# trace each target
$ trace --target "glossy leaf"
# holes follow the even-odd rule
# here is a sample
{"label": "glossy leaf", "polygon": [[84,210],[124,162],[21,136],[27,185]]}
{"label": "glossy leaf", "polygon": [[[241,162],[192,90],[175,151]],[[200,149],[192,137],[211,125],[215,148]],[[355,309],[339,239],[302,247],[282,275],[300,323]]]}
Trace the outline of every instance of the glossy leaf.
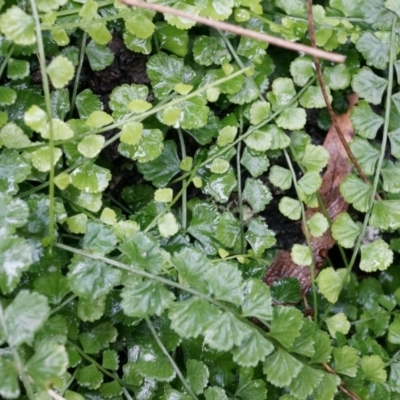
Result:
{"label": "glossy leaf", "polygon": [[317,278],[318,286],[322,295],[331,303],[336,303],[338,299],[340,293],[345,283],[345,280],[347,273],[345,269],[334,270],[331,266],[321,271]]}
{"label": "glossy leaf", "polygon": [[120,271],[107,265],[101,261],[87,258],[75,257],[69,266],[68,280],[72,290],[76,294],[81,297],[94,299],[103,296],[111,291],[112,288],[119,283],[121,275]]}
{"label": "glossy leaf", "polygon": [[389,245],[381,239],[379,239],[371,243],[361,245],[361,254],[360,269],[366,272],[371,272],[379,270],[383,271],[387,269],[391,265],[393,261],[393,252],[389,249]]}
{"label": "glossy leaf", "polygon": [[13,4],[0,18],[0,28],[4,35],[8,38],[14,42],[19,45],[33,45],[36,41],[35,28],[34,21],[33,17],[27,14],[20,8],[14,5]]}
{"label": "glossy leaf", "polygon": [[350,328],[350,323],[347,319],[346,315],[342,312],[340,312],[325,320],[326,324],[328,328],[330,334],[332,338],[336,339],[336,333],[339,332],[345,335],[349,332]]}
{"label": "glossy leaf", "polygon": [[250,317],[254,317],[262,319],[269,320],[272,318],[272,300],[270,290],[270,288],[260,281],[255,279],[251,279],[246,281],[244,289],[244,301],[242,305],[242,312],[244,316]]}
{"label": "glossy leaf", "polygon": [[267,186],[264,185],[261,180],[256,179],[252,178],[248,178],[246,181],[244,190],[243,191],[243,198],[247,200],[251,206],[254,212],[259,212],[264,210],[266,205],[272,200],[272,195]]}
{"label": "glossy leaf", "polygon": [[256,255],[260,255],[267,249],[272,247],[276,242],[275,235],[273,231],[269,230],[267,225],[258,218],[253,218],[250,222],[248,229],[245,235],[246,240],[249,242],[253,250]]}
{"label": "glossy leaf", "polygon": [[341,348],[337,348],[333,350],[333,354],[335,363],[335,370],[337,373],[346,375],[352,377],[356,376],[357,370],[357,363],[359,359],[356,350],[347,346]]}
{"label": "glossy leaf", "polygon": [[124,311],[128,316],[142,318],[156,314],[157,315],[161,315],[163,311],[171,305],[175,297],[172,293],[165,288],[161,283],[150,280],[142,280],[144,281],[133,282],[126,286],[121,293],[122,300],[121,305]]}
{"label": "glossy leaf", "polygon": [[50,63],[47,68],[47,72],[50,78],[52,84],[56,89],[62,88],[67,85],[68,82],[73,78],[74,74],[74,67],[72,63],[65,57],[60,55],[54,58]]}

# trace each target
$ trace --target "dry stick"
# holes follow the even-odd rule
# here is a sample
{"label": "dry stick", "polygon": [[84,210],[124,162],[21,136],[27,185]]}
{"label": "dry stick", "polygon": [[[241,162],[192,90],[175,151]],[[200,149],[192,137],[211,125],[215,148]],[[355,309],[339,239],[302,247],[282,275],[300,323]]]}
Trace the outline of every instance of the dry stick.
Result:
{"label": "dry stick", "polygon": [[[325,83],[322,75],[322,71],[320,63],[318,57],[314,55],[314,62],[316,69],[318,82],[319,82],[326,106],[331,119],[332,123],[345,150],[348,156],[359,175],[365,183],[371,185],[369,180],[364,173],[349,146],[338,123],[330,101]],[[316,48],[315,32],[314,27],[313,15],[312,6],[312,0],[307,0],[307,6],[308,24],[310,40],[312,47]],[[377,193],[377,198],[380,199],[379,195]]]}
{"label": "dry stick", "polygon": [[240,36],[244,36],[294,51],[307,54],[334,62],[339,63],[343,63],[346,57],[342,55],[322,50],[305,45],[291,42],[281,38],[243,28],[242,27],[227,23],[213,20],[162,5],[144,2],[140,0],[120,0],[126,4],[132,6],[150,9],[155,11],[189,19],[216,29],[227,31]]}

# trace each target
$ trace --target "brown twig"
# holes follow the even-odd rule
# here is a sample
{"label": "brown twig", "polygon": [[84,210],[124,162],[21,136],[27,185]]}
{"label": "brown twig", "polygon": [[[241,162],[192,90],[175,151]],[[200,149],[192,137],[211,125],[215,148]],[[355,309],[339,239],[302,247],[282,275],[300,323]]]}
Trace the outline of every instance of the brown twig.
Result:
{"label": "brown twig", "polygon": [[[340,382],[339,387],[343,393],[345,393],[350,399],[355,400],[360,400],[360,398],[355,394],[344,387],[344,383],[341,379],[341,384]],[[336,372],[327,364],[326,363],[322,363],[322,365],[327,372],[333,375],[338,376]]]}
{"label": "brown twig", "polygon": [[346,57],[342,55],[318,49],[305,45],[291,42],[281,38],[258,32],[253,31],[242,27],[227,23],[213,20],[183,11],[157,4],[149,3],[139,0],[120,0],[126,4],[132,6],[150,9],[159,12],[173,15],[189,19],[216,29],[227,31],[237,35],[244,36],[294,51],[307,54],[334,62],[339,63],[343,63]]}
{"label": "brown twig", "polygon": [[[335,114],[332,107],[328,94],[327,90],[326,85],[323,78],[321,66],[319,60],[317,56],[313,55],[315,65],[316,69],[318,82],[319,82],[326,106],[331,119],[332,123],[335,128],[339,138],[347,154],[353,165],[364,182],[370,185],[370,182],[361,168],[359,164],[351,150],[347,142],[339,125]],[[316,44],[314,24],[313,17],[312,4],[312,0],[307,0],[307,4],[308,26],[311,45],[314,48],[316,48]]]}

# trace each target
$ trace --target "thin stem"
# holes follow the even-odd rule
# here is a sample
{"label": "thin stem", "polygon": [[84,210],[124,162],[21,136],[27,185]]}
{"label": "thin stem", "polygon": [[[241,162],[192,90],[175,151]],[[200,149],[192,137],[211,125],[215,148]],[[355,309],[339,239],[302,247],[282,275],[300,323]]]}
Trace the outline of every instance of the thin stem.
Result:
{"label": "thin stem", "polygon": [[[244,253],[245,242],[244,233],[244,218],[243,207],[242,186],[241,163],[241,146],[242,142],[237,143],[236,162],[237,177],[238,193],[238,205],[240,224],[240,253]],[[243,111],[242,107],[240,108],[239,129],[240,135],[244,134],[243,133]]]}
{"label": "thin stem", "polygon": [[[187,227],[187,182],[185,178],[183,181],[182,179],[182,189],[184,189],[182,193],[182,207],[181,205],[182,211],[181,210],[182,215],[182,219],[181,221],[182,227],[185,231]],[[182,132],[180,128],[177,129],[181,148],[181,152],[182,158],[183,160],[186,156],[186,148],[184,138]]]}
{"label": "thin stem", "polygon": [[0,67],[0,77],[2,76],[5,69],[9,61],[14,50],[14,45],[15,44],[11,45],[7,54],[4,58],[2,63]]}
{"label": "thin stem", "polygon": [[83,63],[85,55],[85,50],[87,38],[88,35],[85,31],[82,36],[82,40],[81,45],[79,61],[75,77],[74,85],[71,100],[71,105],[69,114],[69,118],[72,118],[73,113],[75,106],[75,104],[80,77],[83,65]]}
{"label": "thin stem", "polygon": [[54,134],[53,130],[51,102],[49,82],[48,80],[46,68],[46,60],[38,12],[36,6],[35,0],[30,0],[33,17],[35,22],[35,26],[38,49],[41,75],[42,77],[42,84],[45,100],[46,110],[49,121],[49,157],[50,168],[49,175],[49,245],[53,247],[54,241],[55,219],[55,204],[54,193],[55,189],[54,184],[55,171],[54,164],[54,156],[53,152],[54,146]]}
{"label": "thin stem", "polygon": [[[314,322],[317,323],[318,319],[318,306],[317,293],[315,283],[315,264],[312,256],[310,268],[310,275],[313,294],[314,319]],[[302,225],[303,225],[304,233],[306,239],[307,245],[311,253],[312,253],[311,237],[309,231],[307,224],[305,208],[303,202],[299,200],[301,205]],[[291,172],[294,185],[296,192],[299,198],[299,190],[296,175],[289,155],[286,149],[282,149],[284,154],[289,168]]]}
{"label": "thin stem", "polygon": [[[368,179],[362,170],[359,164],[351,150],[345,138],[332,107],[322,73],[321,65],[317,56],[315,54],[313,58],[316,69],[318,81],[322,92],[325,103],[333,125],[344,148],[348,156],[359,175],[366,183],[370,184]],[[312,5],[312,0],[307,0],[307,7],[308,23],[311,46],[316,49],[316,43],[314,25]]]}
{"label": "thin stem", "polygon": [[72,295],[69,297],[56,307],[54,308],[50,311],[50,315],[52,315],[56,313],[61,309],[67,305],[77,297],[76,295]]}
{"label": "thin stem", "polygon": [[163,353],[167,358],[175,372],[181,381],[188,393],[194,400],[198,400],[198,398],[193,391],[181,372],[179,368],[160,339],[152,323],[148,317],[145,317],[145,320],[149,329],[151,332],[155,340]]}
{"label": "thin stem", "polygon": [[[218,32],[225,43],[230,52],[234,58],[239,67],[243,69],[245,67],[231,43],[225,35],[219,29]],[[265,99],[263,98],[258,86],[256,84],[252,76],[247,76],[251,81],[253,86],[258,93],[258,96],[261,101],[265,102]]]}
{"label": "thin stem", "polygon": [[291,42],[287,40],[247,29],[227,23],[213,20],[166,6],[145,2],[138,0],[123,0],[124,3],[133,6],[151,9],[163,13],[174,15],[192,20],[204,25],[210,26],[213,28],[227,31],[240,36],[244,36],[261,41],[297,52],[313,55],[335,62],[342,63],[345,61],[345,56],[338,54],[317,49],[301,44]]}
{"label": "thin stem", "polygon": [[[376,197],[382,166],[385,156],[387,141],[389,130],[389,126],[391,107],[391,98],[393,89],[394,69],[394,65],[396,53],[396,27],[397,19],[396,16],[393,20],[391,33],[390,48],[388,75],[388,85],[386,97],[385,114],[385,121],[383,131],[380,155],[378,160],[371,192],[369,200],[369,209],[364,218],[363,225],[357,240],[349,263],[347,268],[347,272],[344,281],[346,281],[349,277],[361,246],[362,241],[366,231],[372,211],[374,200]],[[330,304],[324,314],[322,321],[327,317],[333,306]]]}

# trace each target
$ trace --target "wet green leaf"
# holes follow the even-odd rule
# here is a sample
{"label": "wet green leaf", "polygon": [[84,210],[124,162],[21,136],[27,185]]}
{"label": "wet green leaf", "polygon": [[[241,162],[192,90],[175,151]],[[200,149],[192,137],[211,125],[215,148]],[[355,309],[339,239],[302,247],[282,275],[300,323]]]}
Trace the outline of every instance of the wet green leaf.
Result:
{"label": "wet green leaf", "polygon": [[209,375],[209,371],[207,367],[203,362],[195,360],[189,359],[186,364],[187,366],[187,380],[194,393],[198,395],[199,394],[203,393],[204,388],[207,386],[208,382]]}
{"label": "wet green leaf", "polygon": [[248,178],[246,181],[244,190],[243,191],[243,198],[248,201],[254,211],[255,212],[259,212],[264,210],[266,205],[272,200],[272,195],[267,186],[264,185],[261,180],[252,178]]}
{"label": "wet green leaf", "polygon": [[216,37],[202,36],[196,37],[193,47],[193,52],[194,58],[197,63],[201,65],[209,66],[213,64],[220,65],[231,61],[231,56],[222,38]]}
{"label": "wet green leaf", "polygon": [[23,131],[19,126],[12,122],[9,122],[1,128],[0,133],[0,144],[7,148],[12,149],[17,149],[31,146],[31,141],[27,135]]}
{"label": "wet green leaf", "polygon": [[85,53],[88,59],[90,66],[93,71],[99,71],[104,69],[113,63],[114,59],[114,53],[106,46],[101,44],[95,43],[97,42],[92,39],[85,48]]}
{"label": "wet green leaf", "polygon": [[346,375],[352,377],[356,376],[357,370],[357,365],[359,358],[356,350],[347,346],[340,348],[334,348],[333,353],[335,364],[335,370],[337,373]]}
{"label": "wet green leaf", "polygon": [[250,172],[253,177],[257,177],[261,175],[268,170],[270,164],[267,156],[256,152],[253,153],[246,147],[243,152],[241,160],[241,164]]}
{"label": "wet green leaf", "polygon": [[87,162],[77,168],[70,174],[71,180],[72,185],[78,189],[84,192],[89,193],[98,193],[104,191],[107,187],[111,178],[111,174],[109,170],[92,163],[93,162]]}
{"label": "wet green leaf", "polygon": [[8,38],[14,42],[19,45],[33,45],[36,41],[35,28],[34,21],[33,17],[27,14],[20,8],[14,5],[13,4],[0,18],[0,28],[4,35]]}
{"label": "wet green leaf", "polygon": [[52,84],[56,89],[62,88],[67,85],[68,82],[73,78],[74,74],[74,67],[72,63],[65,57],[60,55],[54,58],[50,63],[47,68],[47,72],[50,78]]}
{"label": "wet green leaf", "polygon": [[389,249],[389,245],[382,239],[379,239],[371,243],[361,245],[361,254],[360,269],[367,272],[371,272],[379,270],[383,271],[387,269],[391,265],[393,261],[393,252]]}
{"label": "wet green leaf", "polygon": [[253,250],[256,255],[261,255],[266,249],[270,248],[275,245],[276,241],[274,232],[268,229],[268,226],[259,218],[253,218],[250,222],[245,237],[251,246]]}

